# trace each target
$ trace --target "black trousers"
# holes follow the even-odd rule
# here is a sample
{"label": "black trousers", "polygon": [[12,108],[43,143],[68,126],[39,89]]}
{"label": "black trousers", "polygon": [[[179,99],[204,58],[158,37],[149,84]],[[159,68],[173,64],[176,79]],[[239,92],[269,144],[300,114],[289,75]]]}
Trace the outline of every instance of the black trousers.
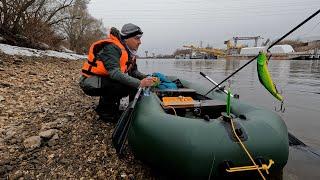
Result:
{"label": "black trousers", "polygon": [[92,96],[100,96],[99,103],[99,104],[96,110],[98,111],[113,112],[119,108],[120,103],[120,99],[129,95],[129,100],[131,101],[133,99],[137,89],[118,82],[111,79],[107,77],[91,77],[89,78],[81,77],[80,81],[80,85],[83,90],[87,95]]}
{"label": "black trousers", "polygon": [[100,95],[99,104],[97,108],[101,108],[100,107],[104,109],[104,111],[109,111],[104,108],[107,108],[114,112],[119,110],[120,101],[122,97],[125,97],[129,95],[129,100],[131,101],[134,97],[136,91],[138,91],[134,88],[120,83],[115,81],[108,78],[101,78],[101,90]]}

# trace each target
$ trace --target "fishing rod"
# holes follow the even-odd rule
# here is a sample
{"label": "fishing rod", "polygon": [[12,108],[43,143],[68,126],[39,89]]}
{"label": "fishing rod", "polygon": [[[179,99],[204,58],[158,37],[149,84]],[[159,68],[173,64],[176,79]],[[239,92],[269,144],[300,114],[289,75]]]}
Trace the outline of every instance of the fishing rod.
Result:
{"label": "fishing rod", "polygon": [[[201,75],[207,79],[212,83],[215,85],[219,84],[217,83],[208,76],[206,75],[202,72],[200,72]],[[228,94],[228,91],[223,88],[225,87],[217,86],[219,87],[219,91],[220,90],[226,94]],[[231,98],[232,97],[239,99],[239,95],[237,94],[233,94],[235,95],[231,94]]]}
{"label": "fishing rod", "polygon": [[[285,38],[293,32],[299,28],[314,17],[318,14],[320,13],[320,9],[318,10],[306,19],[291,30],[276,41],[270,45],[267,49],[267,51],[275,45]],[[227,80],[233,76],[238,72],[249,64],[253,61],[259,56],[257,54],[255,57],[250,60],[245,64],[238,69],[222,81],[218,84],[205,94],[206,95],[207,95],[211,92],[218,87]]]}

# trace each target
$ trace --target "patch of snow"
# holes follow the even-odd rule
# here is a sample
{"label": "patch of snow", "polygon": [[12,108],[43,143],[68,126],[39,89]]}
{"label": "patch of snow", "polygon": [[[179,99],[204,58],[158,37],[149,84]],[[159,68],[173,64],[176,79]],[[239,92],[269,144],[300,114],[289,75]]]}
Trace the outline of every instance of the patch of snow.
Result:
{"label": "patch of snow", "polygon": [[43,51],[45,52],[44,55],[56,57],[62,58],[73,59],[81,59],[86,58],[86,56],[72,53],[62,52],[55,51],[49,50],[45,50],[47,51]]}
{"label": "patch of snow", "polygon": [[0,44],[0,51],[6,54],[12,55],[31,56],[41,57],[44,56],[48,56],[60,58],[71,59],[75,60],[79,59],[83,59],[87,57],[86,56],[72,53],[60,52],[49,50],[38,50],[29,48],[14,46],[9,45],[5,44]]}
{"label": "patch of snow", "polygon": [[13,46],[5,44],[0,44],[0,51],[4,52],[6,54],[13,55],[17,55],[34,56],[38,56],[36,57],[40,56],[38,52],[37,52],[38,50],[27,48],[15,46]]}

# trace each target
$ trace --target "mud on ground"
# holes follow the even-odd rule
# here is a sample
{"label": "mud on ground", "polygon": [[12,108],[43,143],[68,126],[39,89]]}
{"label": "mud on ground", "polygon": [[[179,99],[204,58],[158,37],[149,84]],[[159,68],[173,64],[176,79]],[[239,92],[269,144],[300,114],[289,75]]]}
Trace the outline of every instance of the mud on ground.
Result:
{"label": "mud on ground", "polygon": [[150,169],[134,158],[129,151],[125,159],[118,158],[111,143],[111,136],[115,125],[99,120],[94,110],[98,99],[87,96],[81,90],[78,85],[82,60],[69,60],[50,57],[37,57],[13,56],[0,54],[0,179],[64,179],[68,178],[83,179],[154,179]]}

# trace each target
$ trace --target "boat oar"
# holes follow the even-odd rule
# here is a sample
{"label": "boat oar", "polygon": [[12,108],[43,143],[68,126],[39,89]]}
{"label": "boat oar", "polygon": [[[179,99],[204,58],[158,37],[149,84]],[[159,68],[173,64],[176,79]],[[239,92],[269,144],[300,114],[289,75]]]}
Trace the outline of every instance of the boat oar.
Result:
{"label": "boat oar", "polygon": [[128,134],[128,132],[130,128],[134,109],[142,91],[142,89],[140,86],[133,100],[122,114],[118,121],[118,122],[112,135],[112,141],[114,148],[115,146],[116,151],[119,156],[122,155],[123,150]]}
{"label": "boat oar", "polygon": [[[212,83],[215,85],[218,85],[218,83],[217,83],[208,76],[206,75],[202,72],[200,72],[201,75],[207,79]],[[226,94],[228,94],[228,91],[224,89],[224,88],[219,85],[218,87],[219,89],[220,90]],[[238,98],[239,98],[239,95],[236,94],[232,95],[231,93],[231,97]]]}
{"label": "boat oar", "polygon": [[117,123],[113,133],[112,136],[112,141],[115,146],[116,141],[117,143],[123,130],[125,126],[125,125],[127,122],[125,117],[128,117],[129,110],[132,102],[130,103],[129,103],[128,107],[124,110],[119,119]]}

